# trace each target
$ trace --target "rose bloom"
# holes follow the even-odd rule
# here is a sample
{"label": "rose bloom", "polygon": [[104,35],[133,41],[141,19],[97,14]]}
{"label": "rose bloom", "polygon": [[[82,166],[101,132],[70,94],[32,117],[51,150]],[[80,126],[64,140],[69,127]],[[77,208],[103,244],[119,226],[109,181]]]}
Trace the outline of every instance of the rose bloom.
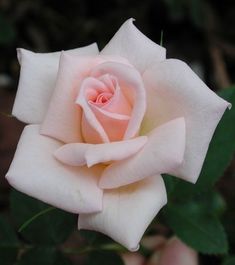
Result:
{"label": "rose bloom", "polygon": [[167,173],[195,183],[200,173],[210,141],[215,129],[225,110],[230,104],[211,91],[184,62],[174,59],[166,59],[166,49],[152,42],[133,25],[133,19],[128,19],[100,53],[96,44],[73,50],[51,53],[36,53],[18,48],[18,57],[21,67],[19,85],[13,109],[13,115],[27,124],[22,134],[12,163],[6,177],[11,185],[18,190],[54,206],[79,215],[78,228],[99,231],[109,236],[131,251],[137,250],[142,235],[155,216],[167,202],[165,186],[161,174]]}
{"label": "rose bloom", "polygon": [[152,237],[147,237],[143,239],[142,244],[145,248],[152,251],[152,255],[146,260],[142,255],[138,253],[126,253],[121,256],[123,260],[125,265],[198,265],[198,256],[197,252],[190,248],[181,241],[176,237],[173,237],[167,240],[167,239],[161,236],[150,236]]}

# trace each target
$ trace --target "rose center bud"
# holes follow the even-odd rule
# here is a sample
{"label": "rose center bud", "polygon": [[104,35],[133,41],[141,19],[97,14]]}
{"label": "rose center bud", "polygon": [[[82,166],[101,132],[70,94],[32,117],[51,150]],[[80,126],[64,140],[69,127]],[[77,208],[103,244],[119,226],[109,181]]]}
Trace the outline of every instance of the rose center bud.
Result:
{"label": "rose center bud", "polygon": [[92,84],[94,85],[87,89],[87,91],[86,98],[89,104],[93,104],[98,107],[104,107],[104,104],[108,102],[113,96],[115,93],[117,85],[117,80],[112,76],[107,74],[103,76],[98,79],[96,79],[96,84],[95,82]]}
{"label": "rose center bud", "polygon": [[89,77],[83,80],[77,102],[83,108],[82,127],[82,132],[84,140],[89,143],[99,143],[113,141],[119,141],[123,139],[130,117],[132,110],[131,103],[128,101],[119,85],[116,77],[108,73],[97,78]]}

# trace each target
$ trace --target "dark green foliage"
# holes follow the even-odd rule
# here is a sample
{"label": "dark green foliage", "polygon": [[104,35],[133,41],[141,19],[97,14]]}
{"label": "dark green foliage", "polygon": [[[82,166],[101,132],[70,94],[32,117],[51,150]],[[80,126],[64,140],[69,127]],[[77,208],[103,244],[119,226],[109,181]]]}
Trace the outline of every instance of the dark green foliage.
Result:
{"label": "dark green foliage", "polygon": [[72,264],[69,259],[64,256],[58,251],[53,247],[38,247],[29,250],[23,255],[17,265],[70,265]]}
{"label": "dark green foliage", "polygon": [[15,232],[11,226],[10,227],[9,221],[2,216],[0,216],[0,264],[3,265],[13,265],[13,264],[16,259],[18,251],[19,242],[15,233]]}
{"label": "dark green foliage", "polygon": [[117,265],[124,265],[124,264],[120,256],[116,253],[112,251],[95,251],[90,254],[86,263],[84,264],[87,265],[104,265],[108,264]]}
{"label": "dark green foliage", "polygon": [[[71,214],[58,209],[52,211],[39,217],[27,226],[22,232],[23,237],[33,243],[50,245],[57,244],[64,242],[66,238],[70,235],[72,231],[76,229],[76,217]],[[43,210],[49,208],[50,206],[16,191],[12,191],[11,196],[11,212],[18,228],[29,219]]]}
{"label": "dark green foliage", "polygon": [[172,228],[176,235],[188,245],[202,253],[209,254],[223,254],[227,253],[228,249],[228,245],[226,235],[222,225],[217,217],[204,209],[200,204],[193,202],[183,204],[179,205],[174,205],[170,204],[166,207],[165,212],[165,216],[168,224]]}

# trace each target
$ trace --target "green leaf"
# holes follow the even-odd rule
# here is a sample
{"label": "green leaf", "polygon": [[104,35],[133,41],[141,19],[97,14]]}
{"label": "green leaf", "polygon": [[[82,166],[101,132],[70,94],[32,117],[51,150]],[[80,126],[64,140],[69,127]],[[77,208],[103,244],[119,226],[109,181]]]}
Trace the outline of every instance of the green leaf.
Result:
{"label": "green leaf", "polygon": [[73,264],[69,260],[53,247],[38,247],[29,250],[23,255],[17,265],[65,265],[69,265]]}
{"label": "green leaf", "polygon": [[85,241],[85,243],[90,245],[94,243],[96,240],[98,236],[98,233],[95,231],[84,230],[80,230],[79,233],[80,237]]}
{"label": "green leaf", "polygon": [[230,163],[233,157],[235,150],[235,139],[234,141],[235,133],[235,88],[229,88],[222,91],[219,95],[230,102],[233,106],[231,110],[226,110],[224,115],[217,128],[210,144],[209,148],[202,170],[199,178],[196,184],[188,183],[180,179],[176,184],[174,190],[171,195],[174,199],[181,198],[185,200],[191,197],[196,193],[210,189],[223,174]]}
{"label": "green leaf", "polygon": [[102,265],[109,264],[111,263],[113,265],[124,265],[124,263],[120,256],[116,252],[110,251],[93,251],[89,256],[85,264],[86,265]]}
{"label": "green leaf", "polygon": [[[95,231],[84,230],[80,230],[79,233],[80,237],[84,240],[86,245],[91,245],[96,248],[96,247],[98,248],[101,246],[114,246],[113,241],[111,238],[99,232]],[[120,248],[120,245],[116,244],[114,245],[119,248]]]}
{"label": "green leaf", "polygon": [[16,235],[14,230],[10,225],[9,221],[4,218],[5,217],[0,216],[0,257],[1,265],[13,265],[16,259],[18,251],[19,242]]}
{"label": "green leaf", "polygon": [[163,174],[163,178],[166,188],[168,196],[168,199],[174,191],[178,182],[179,181],[180,181],[179,179],[173,176],[165,174]]}
{"label": "green leaf", "polygon": [[231,256],[231,257],[226,258],[222,265],[235,265],[235,256]]}
{"label": "green leaf", "polygon": [[[33,243],[40,244],[54,245],[55,244],[63,243],[66,239],[76,227],[76,216],[58,209],[48,212],[45,214],[40,216],[28,225],[21,233],[23,237]],[[32,219],[36,215],[37,215],[43,211],[48,211],[46,210],[52,207],[48,205],[37,200],[27,196],[17,191],[13,190],[11,194],[10,202],[11,212],[18,228],[22,226],[26,222]]]}
{"label": "green leaf", "polygon": [[212,186],[223,174],[226,169],[229,165],[232,160],[235,150],[235,139],[234,141],[235,134],[235,88],[229,88],[230,92],[225,90],[220,93],[220,96],[226,99],[231,103],[232,103],[234,107],[229,110],[226,110],[224,116],[219,124],[217,128],[214,136],[209,148],[208,154],[203,167],[200,179],[199,180],[197,186],[201,188],[205,186]]}
{"label": "green leaf", "polygon": [[227,253],[228,249],[228,244],[226,236],[223,227],[217,218],[217,217],[209,213],[202,208],[200,204],[193,202],[187,202],[189,203],[178,205],[168,204],[164,212],[164,214],[166,221],[173,230],[178,237],[188,245],[198,251],[202,253],[209,254],[223,254]]}

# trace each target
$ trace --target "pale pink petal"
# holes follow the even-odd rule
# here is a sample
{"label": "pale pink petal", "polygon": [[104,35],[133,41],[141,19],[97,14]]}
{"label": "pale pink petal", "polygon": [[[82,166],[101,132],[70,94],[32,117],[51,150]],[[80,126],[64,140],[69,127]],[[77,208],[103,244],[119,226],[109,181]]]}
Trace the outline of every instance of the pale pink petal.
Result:
{"label": "pale pink petal", "polygon": [[118,55],[127,58],[131,64],[132,64],[141,72],[145,71],[147,68],[155,62],[157,62],[165,60],[166,52],[165,48],[162,47],[152,41],[139,31],[133,24],[133,19],[130,19],[125,22],[110,41],[101,52],[101,54],[108,55]]}
{"label": "pale pink petal", "polygon": [[[89,77],[89,78],[84,79],[82,83],[81,84],[80,90],[77,98],[76,99],[76,103],[79,108],[81,107],[83,111],[82,118],[82,133],[84,138],[86,142],[90,143],[109,142],[109,140],[108,136],[103,127],[99,121],[96,117],[90,106],[90,105],[87,100],[86,93],[87,88],[91,87],[96,86],[98,81],[94,78]],[[99,81],[99,83],[103,83],[101,82]]]}
{"label": "pale pink petal", "polygon": [[137,135],[146,110],[146,97],[145,90],[142,79],[141,75],[133,68],[124,64],[108,62],[108,63],[99,64],[92,70],[91,75],[95,77],[101,76],[107,73],[111,74],[117,78],[120,87],[123,93],[127,99],[133,106],[131,117],[126,131],[123,139],[128,139],[133,137]]}
{"label": "pale pink petal", "polygon": [[56,150],[55,149],[54,155],[56,159],[63,163],[67,165],[74,166],[82,166],[86,165],[86,160],[85,155],[89,147],[89,144],[83,143],[71,143],[63,145]]}
{"label": "pale pink petal", "polygon": [[[123,139],[128,126],[130,120],[130,116],[114,113],[103,110],[105,109],[98,108],[95,106],[91,106],[92,111],[95,115],[97,119],[100,123],[102,127],[107,135],[110,142],[115,141],[119,141]],[[87,137],[89,136],[85,131],[83,134],[85,140],[86,138],[87,142],[92,142],[92,137]]]}
{"label": "pale pink petal", "polygon": [[97,79],[99,82],[99,80],[103,82],[106,86],[106,89],[109,88],[111,97],[110,97],[108,101],[104,103],[98,103],[90,102],[91,106],[95,106],[99,107],[103,110],[113,113],[128,115],[130,115],[132,110],[131,105],[125,96],[120,87],[118,83],[118,79],[113,76],[108,74],[105,74]]}
{"label": "pale pink petal", "polygon": [[66,53],[62,53],[61,57],[55,89],[50,102],[49,108],[41,127],[40,133],[55,138],[59,140],[67,143],[72,142],[83,142],[81,131],[81,119],[82,111],[80,107],[75,103],[79,89],[82,81],[89,73],[91,68],[95,65],[100,61],[98,57],[91,57],[71,56]]}
{"label": "pale pink petal", "polygon": [[167,243],[161,254],[160,259],[158,265],[198,265],[198,257],[196,251],[195,251],[187,246],[185,244],[175,237],[174,237]]}
{"label": "pale pink petal", "polygon": [[82,214],[79,216],[78,227],[80,229],[85,229],[98,231],[107,235],[131,251],[136,251],[139,247],[139,242],[146,229],[160,209],[164,206],[167,200],[165,186],[162,178],[159,174],[138,182],[118,189],[108,190],[104,192],[103,203],[103,208],[102,212],[91,214]]}
{"label": "pale pink petal", "polygon": [[215,129],[225,110],[230,104],[216,95],[214,92],[209,89],[187,65],[180,60],[170,59],[156,65],[145,72],[143,76],[147,93],[147,111],[142,126],[142,135],[156,127],[164,123],[177,117],[184,117],[186,124],[186,147],[183,165],[170,173],[189,181],[195,183],[200,173],[205,156],[211,139]]}
{"label": "pale pink petal", "polygon": [[125,265],[144,265],[145,261],[144,255],[143,257],[140,253],[124,253],[123,255],[122,253],[122,258],[124,262]]}
{"label": "pale pink petal", "polygon": [[61,146],[61,143],[48,137],[43,136],[39,134],[39,125],[30,125],[25,127],[21,137],[12,163],[6,177],[10,184],[19,191],[57,207],[73,213],[85,213],[96,212],[102,210],[102,198],[103,192],[97,186],[98,179],[102,170],[102,166],[97,166],[89,169],[86,167],[70,167],[64,165],[55,159],[53,154],[55,150]]}
{"label": "pale pink petal", "polygon": [[182,163],[184,154],[185,144],[185,125],[184,118],[178,118],[154,129],[148,136],[148,140],[144,147],[135,155],[125,160],[113,163],[106,168],[102,174],[99,184],[100,187],[106,189],[114,188],[129,184],[155,174],[167,173],[177,167]]}
{"label": "pale pink petal", "polygon": [[90,167],[96,164],[101,163],[109,162],[117,160],[122,160],[127,158],[133,155],[139,151],[144,145],[147,141],[147,136],[142,136],[130,140],[101,144],[95,144],[73,143],[64,145],[57,149],[54,154],[57,159],[62,162],[69,165],[74,166],[79,166],[86,165]]}
{"label": "pale pink petal", "polygon": [[[47,111],[51,96],[53,92],[55,84],[58,69],[59,61],[60,56],[61,52],[49,53],[36,53],[22,49],[17,50],[18,55],[18,59],[21,65],[19,85],[12,113],[15,116],[20,120],[26,123],[41,123]],[[94,44],[81,48],[67,51],[65,52],[74,55],[94,55],[98,54],[98,49],[96,44]]]}
{"label": "pale pink petal", "polygon": [[109,141],[118,141],[122,140],[128,125],[130,118],[128,115],[131,114],[131,107],[129,103],[123,94],[118,84],[117,80],[113,75],[105,74],[98,78],[89,77],[84,80],[81,85],[80,92],[76,101],[83,109],[82,122],[82,133],[84,140],[88,143],[97,143]]}

